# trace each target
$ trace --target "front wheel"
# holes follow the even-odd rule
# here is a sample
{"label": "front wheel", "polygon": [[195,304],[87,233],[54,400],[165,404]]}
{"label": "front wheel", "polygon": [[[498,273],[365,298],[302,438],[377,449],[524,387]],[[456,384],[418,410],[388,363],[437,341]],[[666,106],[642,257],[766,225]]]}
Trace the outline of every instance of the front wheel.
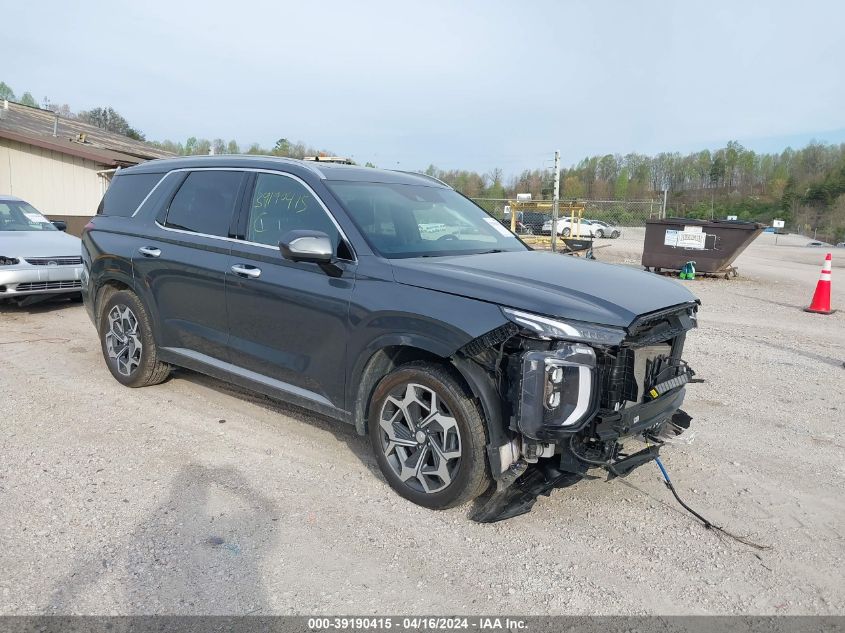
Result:
{"label": "front wheel", "polygon": [[568,238],[571,234],[571,230],[568,228],[564,228],[561,234],[563,235],[561,236]]}
{"label": "front wheel", "polygon": [[486,431],[478,406],[454,376],[445,368],[434,364],[418,362],[397,368],[381,380],[374,393],[369,412],[369,438],[379,466],[389,485],[404,498],[427,508],[443,509],[463,504],[482,494],[492,482],[485,455]]}
{"label": "front wheel", "polygon": [[619,232],[614,230],[611,235],[611,239],[616,239],[620,237],[620,233]]}
{"label": "front wheel", "polygon": [[595,234],[595,237],[598,238],[603,238],[604,236],[603,230],[602,229],[598,229]]}

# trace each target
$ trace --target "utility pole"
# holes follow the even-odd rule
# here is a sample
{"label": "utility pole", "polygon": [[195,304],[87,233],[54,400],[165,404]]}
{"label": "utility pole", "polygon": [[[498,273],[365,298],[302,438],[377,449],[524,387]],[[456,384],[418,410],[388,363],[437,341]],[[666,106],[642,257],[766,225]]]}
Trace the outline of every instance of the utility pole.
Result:
{"label": "utility pole", "polygon": [[554,156],[554,178],[553,201],[552,227],[551,240],[551,248],[552,252],[556,252],[557,231],[557,224],[559,213],[559,201],[560,185],[559,181],[560,173],[560,151],[556,149]]}
{"label": "utility pole", "polygon": [[668,193],[668,188],[664,188],[663,193],[662,209],[661,214],[661,218],[664,219],[666,218],[666,209]]}

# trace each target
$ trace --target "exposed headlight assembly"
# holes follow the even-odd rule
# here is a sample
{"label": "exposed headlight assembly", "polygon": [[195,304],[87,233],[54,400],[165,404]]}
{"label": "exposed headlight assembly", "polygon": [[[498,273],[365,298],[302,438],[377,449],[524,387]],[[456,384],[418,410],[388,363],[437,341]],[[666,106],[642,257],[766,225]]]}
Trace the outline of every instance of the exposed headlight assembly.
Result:
{"label": "exposed headlight assembly", "polygon": [[519,426],[523,434],[533,439],[547,439],[559,436],[556,432],[574,428],[595,413],[595,373],[596,357],[593,349],[585,344],[573,343],[563,345],[552,351],[531,351],[523,354],[521,393],[519,409]]}
{"label": "exposed headlight assembly", "polygon": [[615,346],[621,343],[625,335],[624,330],[612,327],[574,321],[564,321],[508,308],[502,308],[503,313],[510,321],[535,334],[538,338],[577,341],[594,344]]}

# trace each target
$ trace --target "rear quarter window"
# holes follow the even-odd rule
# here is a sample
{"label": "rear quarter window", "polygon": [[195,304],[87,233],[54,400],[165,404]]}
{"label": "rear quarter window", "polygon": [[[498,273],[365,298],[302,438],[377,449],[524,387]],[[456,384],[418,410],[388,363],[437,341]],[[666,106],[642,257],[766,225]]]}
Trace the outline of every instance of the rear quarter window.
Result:
{"label": "rear quarter window", "polygon": [[97,210],[98,215],[129,217],[138,209],[142,202],[165,174],[125,174],[114,177]]}

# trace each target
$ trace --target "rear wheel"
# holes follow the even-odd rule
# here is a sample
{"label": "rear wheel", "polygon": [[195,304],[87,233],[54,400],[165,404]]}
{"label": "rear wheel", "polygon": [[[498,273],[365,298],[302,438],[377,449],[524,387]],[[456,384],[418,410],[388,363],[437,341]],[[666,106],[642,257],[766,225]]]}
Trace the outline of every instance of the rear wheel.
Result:
{"label": "rear wheel", "polygon": [[99,330],[103,355],[107,365],[114,378],[124,385],[131,387],[140,387],[158,384],[164,381],[170,373],[170,366],[158,360],[158,356],[149,316],[142,303],[134,293],[121,289],[110,296],[103,307],[99,321]]}
{"label": "rear wheel", "polygon": [[369,413],[369,438],[380,468],[390,486],[403,497],[419,505],[434,509],[443,509],[463,504],[483,493],[492,481],[485,455],[486,431],[478,406],[452,374],[444,368],[434,364],[419,362],[399,367],[382,379],[374,393]]}

